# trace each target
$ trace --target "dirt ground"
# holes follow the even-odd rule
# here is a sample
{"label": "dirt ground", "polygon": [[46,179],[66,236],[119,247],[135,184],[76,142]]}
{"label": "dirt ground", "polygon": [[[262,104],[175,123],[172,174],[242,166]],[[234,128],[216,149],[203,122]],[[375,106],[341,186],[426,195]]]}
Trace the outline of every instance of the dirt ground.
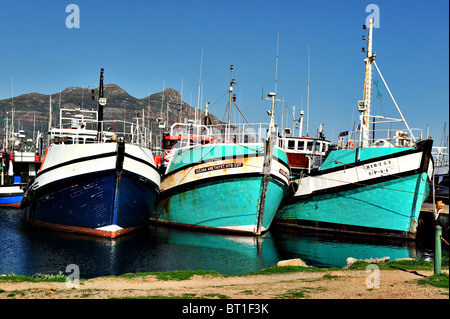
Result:
{"label": "dirt ground", "polygon": [[[104,277],[81,281],[79,288],[68,288],[65,283],[32,283],[28,282],[10,283],[0,282],[0,299],[87,299],[132,298],[203,298],[212,299],[216,298],[237,299],[377,299],[449,299],[449,289],[438,288],[428,285],[418,285],[417,281],[433,274],[432,271],[380,270],[379,277],[379,287],[367,287],[366,282],[371,274],[363,270],[335,270],[324,272],[301,272],[285,274],[255,275],[232,277],[193,276],[190,280],[178,281],[160,281],[151,276],[128,279],[115,277],[111,278]],[[375,279],[368,283],[374,285]],[[448,273],[448,269],[442,271]]]}

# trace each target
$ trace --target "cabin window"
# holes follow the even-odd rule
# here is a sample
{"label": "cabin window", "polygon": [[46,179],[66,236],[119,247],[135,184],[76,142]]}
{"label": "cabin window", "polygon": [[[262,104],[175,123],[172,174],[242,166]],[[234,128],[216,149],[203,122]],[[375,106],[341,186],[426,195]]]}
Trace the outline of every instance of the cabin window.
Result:
{"label": "cabin window", "polygon": [[307,149],[308,151],[312,151],[313,147],[313,142],[312,141],[308,141],[307,144]]}
{"label": "cabin window", "polygon": [[320,152],[321,147],[322,143],[316,142],[315,149],[316,152]]}
{"label": "cabin window", "polygon": [[91,144],[95,143],[95,140],[92,138],[86,138],[85,144],[86,143],[87,144]]}
{"label": "cabin window", "polygon": [[288,149],[295,149],[295,140],[288,140]]}
{"label": "cabin window", "polygon": [[165,149],[170,149],[176,144],[177,140],[164,140],[163,147]]}

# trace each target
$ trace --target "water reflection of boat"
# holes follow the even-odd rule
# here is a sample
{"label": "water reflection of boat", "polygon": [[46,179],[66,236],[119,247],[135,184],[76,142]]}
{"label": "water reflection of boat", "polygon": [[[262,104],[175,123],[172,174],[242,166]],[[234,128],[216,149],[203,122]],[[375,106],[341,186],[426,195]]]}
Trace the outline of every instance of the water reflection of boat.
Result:
{"label": "water reflection of boat", "polygon": [[393,238],[389,239],[358,237],[342,234],[320,233],[292,228],[283,228],[283,232],[276,228],[269,232],[275,244],[278,255],[294,258],[299,257],[309,265],[317,267],[335,267],[340,268],[345,266],[348,257],[352,257],[357,259],[380,258],[388,256],[392,260],[400,258],[414,258],[419,257],[416,251],[417,247],[416,242],[412,241],[406,241]]}
{"label": "water reflection of boat", "polygon": [[39,229],[20,223],[20,216],[12,210],[0,208],[0,245],[7,243],[0,252],[0,273],[10,273],[30,275],[37,273],[55,274],[66,269],[68,264],[78,264],[81,278],[91,278],[100,276],[117,275],[133,272],[148,272],[182,270],[215,270],[224,274],[239,275],[257,271],[273,266],[280,260],[300,258],[310,266],[323,267],[345,267],[347,257],[353,257],[358,259],[389,256],[391,259],[413,257],[423,258],[423,252],[434,246],[433,236],[428,236],[432,242],[393,240],[364,240],[360,238],[336,236],[327,236],[315,233],[306,233],[302,230],[272,228],[261,236],[244,236],[195,231],[158,225],[151,225],[148,230],[126,234],[113,240],[100,237]]}
{"label": "water reflection of boat", "polygon": [[79,267],[81,278],[90,278],[99,276],[116,275],[133,272],[151,272],[181,270],[214,270],[224,274],[239,275],[260,270],[275,265],[278,259],[273,242],[267,234],[255,237],[240,235],[229,235],[206,232],[201,232],[158,225],[151,225],[148,231],[144,231],[126,234],[113,240],[108,240],[104,238],[49,230],[39,231],[31,227],[26,227],[20,235],[20,251],[29,251],[29,254],[17,254],[14,264],[3,266],[0,260],[0,273],[11,273],[31,275],[35,273],[57,273],[64,270],[68,264],[75,264]]}

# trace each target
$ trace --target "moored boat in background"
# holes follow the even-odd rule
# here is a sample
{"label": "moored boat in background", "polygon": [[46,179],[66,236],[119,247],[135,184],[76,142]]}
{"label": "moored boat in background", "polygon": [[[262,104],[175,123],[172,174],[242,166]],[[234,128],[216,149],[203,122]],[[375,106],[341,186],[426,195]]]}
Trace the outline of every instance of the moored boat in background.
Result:
{"label": "moored boat in background", "polygon": [[299,135],[291,134],[291,129],[285,129],[283,134],[279,139],[279,146],[285,150],[288,158],[288,162],[293,176],[298,177],[302,175],[318,169],[323,162],[323,161],[330,150],[331,142],[325,139],[322,129],[322,124],[319,128],[315,137],[311,137],[307,134],[306,136],[302,136],[303,112],[301,112],[300,126]]}
{"label": "moored boat in background", "polygon": [[[9,117],[6,120],[4,140],[2,142],[2,150],[0,153],[0,207],[19,208],[27,185],[33,181],[42,162],[42,134],[38,133],[35,140],[27,138],[24,130],[14,131],[14,126],[9,124]],[[11,122],[14,123],[14,110],[13,108]]]}

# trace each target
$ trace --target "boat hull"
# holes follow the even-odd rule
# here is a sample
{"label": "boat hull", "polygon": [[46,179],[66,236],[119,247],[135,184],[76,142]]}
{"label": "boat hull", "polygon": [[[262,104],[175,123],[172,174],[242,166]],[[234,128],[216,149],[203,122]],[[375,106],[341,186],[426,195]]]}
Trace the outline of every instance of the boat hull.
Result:
{"label": "boat hull", "polygon": [[[182,192],[174,194],[167,198],[161,198],[152,216],[151,220],[155,222],[190,227],[233,232],[241,232],[253,234],[257,233],[258,214],[260,203],[262,177],[257,176],[247,177],[242,176],[237,178],[213,181],[189,188]],[[282,200],[286,193],[286,187],[272,179],[268,184],[266,197],[272,199],[265,204],[262,223],[262,232],[266,231],[269,227]]]}
{"label": "boat hull", "polygon": [[[264,161],[264,156],[253,148],[245,157],[241,156],[243,151],[248,150],[243,147],[234,145],[221,145],[217,146],[203,146],[203,154],[210,154],[214,147],[214,157],[202,160],[194,164],[180,160],[179,165],[171,165],[177,169],[163,177],[161,188],[161,197],[151,217],[152,222],[218,231],[258,234],[268,229],[282,200],[287,193],[288,177],[289,168],[282,158],[284,151],[278,150],[280,154],[272,162],[272,167],[266,190],[262,215],[258,213],[261,209],[263,180],[262,168]],[[187,153],[185,158],[195,159],[195,155]],[[262,217],[261,226],[258,232],[258,219]],[[235,156],[225,156],[231,152]],[[284,174],[280,173],[280,169]]]}
{"label": "boat hull", "polygon": [[21,202],[23,198],[23,191],[21,191],[16,193],[10,194],[0,194],[0,207],[17,208],[19,208]]}
{"label": "boat hull", "polygon": [[375,156],[377,149],[369,151],[373,154],[359,162],[349,163],[325,169],[303,179],[294,195],[284,202],[276,217],[276,224],[295,226],[301,228],[358,234],[408,238],[415,238],[421,206],[429,194],[429,177],[432,173],[432,161],[430,153],[432,141],[425,141],[417,148],[395,153],[388,151],[388,156],[384,150],[378,150],[384,156]]}
{"label": "boat hull", "polygon": [[[112,145],[104,147],[95,155],[87,156],[75,161],[70,160],[53,165],[39,173],[34,184],[28,189],[22,205],[24,212],[24,221],[34,225],[54,229],[114,238],[147,225],[149,216],[155,205],[159,192],[159,176],[152,164],[148,163],[131,154],[135,151],[126,144],[122,152]],[[65,170],[64,177],[56,179],[49,174],[58,169]],[[78,154],[83,154],[84,146],[78,146],[71,150]],[[52,160],[57,153],[48,152],[47,160]],[[71,170],[75,172],[83,170],[83,174],[66,174]],[[140,174],[135,172],[140,164],[144,172]],[[67,152],[71,149],[66,145],[66,149],[59,149]],[[126,169],[129,165],[134,169]]]}

